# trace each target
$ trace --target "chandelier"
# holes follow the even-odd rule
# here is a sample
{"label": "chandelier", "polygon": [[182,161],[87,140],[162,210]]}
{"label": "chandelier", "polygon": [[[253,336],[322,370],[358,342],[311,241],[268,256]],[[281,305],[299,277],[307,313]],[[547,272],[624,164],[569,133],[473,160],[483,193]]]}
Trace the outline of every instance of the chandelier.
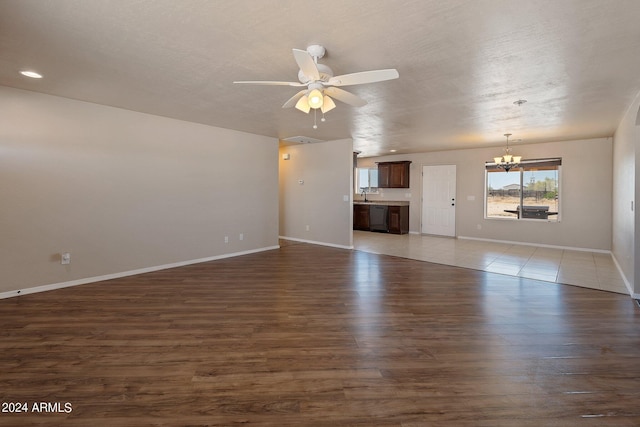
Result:
{"label": "chandelier", "polygon": [[516,156],[512,155],[510,150],[509,143],[509,137],[513,134],[507,133],[503,135],[507,138],[505,153],[502,157],[494,157],[494,161],[497,167],[503,169],[507,172],[513,168],[518,166],[521,160],[522,156]]}

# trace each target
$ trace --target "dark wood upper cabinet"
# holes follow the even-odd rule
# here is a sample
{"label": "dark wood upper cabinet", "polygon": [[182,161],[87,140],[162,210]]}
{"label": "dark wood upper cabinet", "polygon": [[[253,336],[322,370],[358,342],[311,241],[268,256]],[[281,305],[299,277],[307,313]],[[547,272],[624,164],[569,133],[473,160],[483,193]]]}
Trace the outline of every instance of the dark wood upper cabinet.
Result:
{"label": "dark wood upper cabinet", "polygon": [[381,162],[377,163],[378,167],[378,188],[409,188],[410,168],[411,161],[397,161],[395,162]]}

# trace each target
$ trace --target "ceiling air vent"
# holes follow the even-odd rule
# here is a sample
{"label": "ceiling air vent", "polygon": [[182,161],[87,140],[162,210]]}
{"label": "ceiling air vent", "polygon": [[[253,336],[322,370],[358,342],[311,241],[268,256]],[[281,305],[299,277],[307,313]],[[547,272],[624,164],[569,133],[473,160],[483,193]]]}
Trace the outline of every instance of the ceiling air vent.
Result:
{"label": "ceiling air vent", "polygon": [[284,146],[285,145],[302,144],[306,144],[323,142],[325,141],[309,137],[303,136],[295,136],[287,138],[281,140]]}

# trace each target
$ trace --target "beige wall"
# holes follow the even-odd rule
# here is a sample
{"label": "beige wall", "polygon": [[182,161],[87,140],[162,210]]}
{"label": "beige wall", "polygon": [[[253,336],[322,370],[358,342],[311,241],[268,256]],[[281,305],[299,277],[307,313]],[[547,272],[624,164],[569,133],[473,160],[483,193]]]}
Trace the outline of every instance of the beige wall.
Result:
{"label": "beige wall", "polygon": [[[0,87],[0,201],[0,295],[44,285],[58,284],[276,247],[277,236],[343,247],[352,247],[352,141],[348,140],[281,147],[280,154],[290,153],[288,162],[278,155],[278,142],[274,139],[9,88]],[[411,160],[411,189],[386,189],[378,198],[411,201],[411,232],[420,232],[421,166],[456,163],[458,172],[457,236],[461,236],[604,250],[612,249],[628,281],[633,283],[639,240],[634,235],[640,216],[629,209],[640,187],[634,166],[640,162],[640,144],[635,119],[640,96],[620,124],[613,144],[607,139],[517,145],[517,152],[527,158],[562,156],[562,223],[487,220],[483,219],[484,165],[500,148],[461,150],[359,159],[360,167],[384,160]],[[72,252],[72,264],[60,266],[59,253]]]}
{"label": "beige wall", "polygon": [[[640,297],[640,271],[634,266],[640,264],[640,240],[637,236],[637,230],[640,230],[640,219],[635,202],[640,194],[640,175],[637,171],[640,163],[640,127],[635,123],[640,105],[640,93],[622,119],[614,135],[613,178],[614,182],[613,201],[613,236],[612,251],[614,256],[621,268],[626,280],[632,288],[636,298]],[[634,210],[630,207],[634,202]]]}
{"label": "beige wall", "polygon": [[456,164],[457,170],[456,236],[520,242],[589,249],[611,250],[611,232],[612,146],[611,139],[596,139],[535,144],[517,144],[513,151],[525,158],[562,157],[563,163],[561,175],[561,199],[562,222],[514,221],[484,218],[484,163],[503,151],[500,147],[449,151],[358,159],[358,166],[365,167],[384,160],[411,160],[410,189],[385,189],[381,196],[370,195],[370,199],[383,198],[389,200],[410,200],[410,232],[420,232],[422,182],[421,177],[422,165]]}
{"label": "beige wall", "polygon": [[[278,141],[274,139],[26,91],[0,87],[0,272],[0,292],[67,282],[272,247],[278,245]],[[60,264],[59,253],[71,251],[73,261],[67,267]],[[224,236],[229,236],[229,243],[224,243]]]}
{"label": "beige wall", "polygon": [[[310,144],[288,145],[280,148],[280,235],[284,238],[342,247],[352,247],[352,213],[351,196],[353,192],[352,169],[353,171],[352,139],[341,140]],[[290,160],[283,160],[282,154],[289,154]]]}

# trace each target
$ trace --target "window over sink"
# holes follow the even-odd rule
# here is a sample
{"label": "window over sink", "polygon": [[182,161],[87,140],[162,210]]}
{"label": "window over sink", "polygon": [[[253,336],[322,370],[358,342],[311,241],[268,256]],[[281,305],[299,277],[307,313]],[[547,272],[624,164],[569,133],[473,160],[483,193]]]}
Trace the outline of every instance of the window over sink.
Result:
{"label": "window over sink", "polygon": [[378,194],[378,172],[377,168],[356,168],[355,189],[356,193],[360,194],[364,192],[368,194]]}

